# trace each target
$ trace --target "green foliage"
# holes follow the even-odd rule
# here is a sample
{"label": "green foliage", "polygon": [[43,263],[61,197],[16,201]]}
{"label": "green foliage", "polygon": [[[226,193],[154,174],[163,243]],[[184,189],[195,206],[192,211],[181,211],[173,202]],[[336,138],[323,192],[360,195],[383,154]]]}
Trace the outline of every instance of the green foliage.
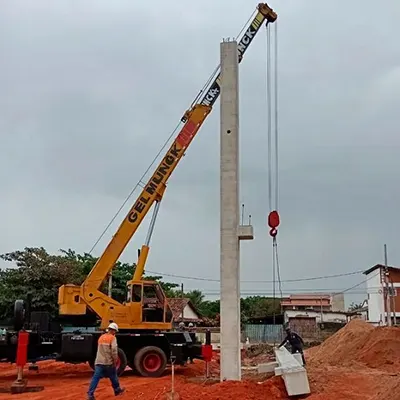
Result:
{"label": "green foliage", "polygon": [[241,310],[242,322],[246,323],[248,319],[269,316],[280,313],[280,300],[261,296],[250,296],[245,298],[241,298]]}
{"label": "green foliage", "polygon": [[361,308],[362,308],[363,303],[358,303],[352,302],[348,308],[349,313],[350,312],[355,311]]}
{"label": "green foliage", "polygon": [[212,319],[217,317],[220,313],[220,300],[208,301],[210,300],[207,300],[203,301],[199,308],[199,313],[200,311],[201,315],[207,318],[211,318]]}
{"label": "green foliage", "polygon": [[[80,285],[87,276],[97,261],[97,258],[87,253],[79,254],[72,250],[60,250],[60,255],[50,255],[43,247],[31,248],[0,255],[0,258],[13,264],[12,268],[0,270],[0,320],[12,317],[14,301],[18,299],[25,299],[30,295],[32,300],[32,310],[48,311],[55,317],[58,312],[58,288],[62,285],[68,283]],[[242,323],[246,323],[249,319],[269,315],[280,312],[279,300],[257,296],[241,298],[241,309]],[[182,295],[189,298],[204,320],[204,324],[218,325],[220,310],[220,300],[205,300],[204,294],[199,290],[192,290]],[[122,303],[126,298],[126,282],[132,279],[135,270],[136,264],[117,262],[112,271],[112,297]],[[169,298],[182,296],[177,283],[162,282],[162,276],[145,276],[144,279],[158,281]],[[106,278],[100,289],[107,294],[108,283]]]}
{"label": "green foliage", "polygon": [[[32,310],[48,311],[55,317],[58,311],[58,288],[62,285],[68,283],[80,285],[87,276],[97,261],[97,258],[87,253],[79,254],[72,250],[60,250],[61,255],[49,255],[44,248],[26,248],[23,250],[5,254],[0,256],[4,260],[14,264],[14,268],[9,268],[0,271],[0,319],[12,318],[13,306],[15,299],[25,299],[30,295],[32,299]],[[112,271],[112,297],[118,301],[123,302],[126,298],[126,284],[133,276],[136,264],[117,262]],[[145,276],[144,279],[158,281],[167,295],[171,295],[178,284],[161,282],[162,276]],[[105,293],[108,289],[107,278],[100,288]]]}
{"label": "green foliage", "polygon": [[12,314],[14,301],[17,299],[24,299],[31,295],[33,310],[41,310],[50,312],[53,315],[57,313],[57,309],[58,287],[65,283],[70,283],[79,284],[81,277],[81,272],[78,264],[65,256],[49,255],[43,247],[38,248],[26,248],[21,251],[15,251],[0,256],[3,260],[14,263],[17,268],[11,268],[1,271],[0,278],[0,318],[9,318]]}
{"label": "green foliage", "polygon": [[185,297],[190,299],[190,300],[196,309],[200,310],[201,307],[204,301],[205,296],[204,295],[200,290],[193,290],[186,293],[185,292]]}

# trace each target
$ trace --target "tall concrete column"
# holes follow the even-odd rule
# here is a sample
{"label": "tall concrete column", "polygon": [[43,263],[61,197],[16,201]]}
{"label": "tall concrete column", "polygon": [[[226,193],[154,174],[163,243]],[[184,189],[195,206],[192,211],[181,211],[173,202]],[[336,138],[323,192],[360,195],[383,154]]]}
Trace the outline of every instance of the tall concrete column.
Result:
{"label": "tall concrete column", "polygon": [[221,381],[228,380],[241,380],[240,287],[240,240],[253,240],[253,227],[249,225],[240,225],[239,208],[239,102],[237,41],[223,41],[221,45],[221,104],[220,141],[221,145],[220,154],[220,237],[221,311],[221,371],[220,375]]}
{"label": "tall concrete column", "polygon": [[220,142],[221,146],[220,161],[220,184],[221,196],[220,201],[221,235],[220,239],[221,253],[221,333],[221,380],[241,380],[240,339],[240,253],[238,236],[239,218],[239,171],[238,167],[239,151],[239,135],[238,72],[238,54],[236,41],[223,41],[221,45],[221,101]]}

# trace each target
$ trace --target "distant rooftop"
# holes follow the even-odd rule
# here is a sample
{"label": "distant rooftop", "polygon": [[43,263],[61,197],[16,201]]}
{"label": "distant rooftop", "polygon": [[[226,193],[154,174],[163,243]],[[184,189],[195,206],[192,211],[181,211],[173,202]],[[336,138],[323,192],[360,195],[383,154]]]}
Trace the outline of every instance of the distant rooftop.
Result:
{"label": "distant rooftop", "polygon": [[283,306],[332,306],[332,297],[335,293],[330,294],[324,293],[305,293],[303,294],[294,294],[282,299],[281,304]]}
{"label": "distant rooftop", "polygon": [[400,268],[398,267],[390,266],[386,266],[381,264],[377,264],[363,272],[363,274],[367,275],[376,270],[377,269],[388,268],[390,270],[400,272]]}

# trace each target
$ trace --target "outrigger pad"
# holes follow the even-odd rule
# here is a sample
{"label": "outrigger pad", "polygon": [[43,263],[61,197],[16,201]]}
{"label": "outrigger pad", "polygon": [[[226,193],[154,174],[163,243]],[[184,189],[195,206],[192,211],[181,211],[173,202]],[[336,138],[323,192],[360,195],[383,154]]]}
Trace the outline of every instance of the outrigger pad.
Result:
{"label": "outrigger pad", "polygon": [[38,392],[44,390],[44,386],[29,386],[27,385],[28,381],[24,379],[20,381],[14,381],[12,385],[10,387],[0,388],[0,393],[5,393],[18,394],[30,392]]}

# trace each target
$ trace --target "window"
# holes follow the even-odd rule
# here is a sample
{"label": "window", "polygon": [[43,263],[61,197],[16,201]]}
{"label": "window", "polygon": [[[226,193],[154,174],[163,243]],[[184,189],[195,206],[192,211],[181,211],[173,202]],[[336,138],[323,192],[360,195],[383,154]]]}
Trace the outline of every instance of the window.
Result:
{"label": "window", "polygon": [[136,284],[132,285],[132,302],[141,302],[142,298],[142,285],[141,285]]}

